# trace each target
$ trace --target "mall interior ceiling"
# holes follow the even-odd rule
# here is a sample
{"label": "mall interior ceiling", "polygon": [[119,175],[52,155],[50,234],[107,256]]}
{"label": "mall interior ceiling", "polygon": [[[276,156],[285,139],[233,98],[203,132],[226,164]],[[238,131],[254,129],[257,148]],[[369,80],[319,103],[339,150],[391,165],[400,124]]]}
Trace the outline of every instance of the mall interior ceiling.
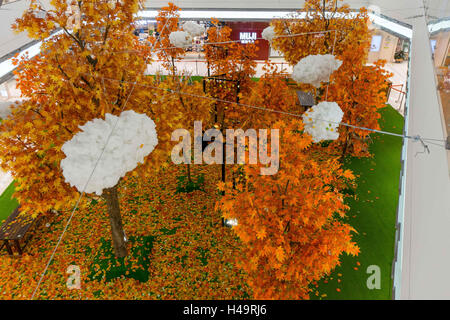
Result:
{"label": "mall interior ceiling", "polygon": [[[353,9],[358,9],[361,7],[370,7],[379,8],[380,13],[407,24],[416,17],[425,13],[428,21],[440,19],[450,16],[450,2],[447,0],[419,0],[421,1],[401,0],[346,0],[342,2],[348,4]],[[303,7],[305,0],[299,0],[229,0],[225,1],[219,0],[172,0],[174,4],[184,9],[200,9],[219,10],[230,9],[237,10],[241,9],[256,10],[266,10],[268,9],[275,10],[298,9]],[[146,8],[159,8],[167,4],[168,0],[147,0],[145,3]]]}
{"label": "mall interior ceiling", "polygon": [[[444,18],[450,16],[450,5],[449,0],[346,0],[342,3],[347,3],[353,9],[358,9],[361,7],[371,8],[376,12],[403,23],[412,24],[413,19],[419,16],[426,16],[428,22]],[[229,0],[225,1],[219,0],[170,0],[176,5],[184,10],[211,11],[290,11],[302,8],[305,0]],[[15,51],[28,44],[30,40],[25,33],[15,34],[10,27],[16,18],[20,17],[22,13],[28,6],[30,0],[3,0],[0,9],[0,23],[1,35],[0,42],[0,58],[6,58],[6,55],[15,54]],[[145,0],[145,10],[157,9],[168,4],[169,0]],[[51,8],[50,0],[39,0],[44,8]]]}

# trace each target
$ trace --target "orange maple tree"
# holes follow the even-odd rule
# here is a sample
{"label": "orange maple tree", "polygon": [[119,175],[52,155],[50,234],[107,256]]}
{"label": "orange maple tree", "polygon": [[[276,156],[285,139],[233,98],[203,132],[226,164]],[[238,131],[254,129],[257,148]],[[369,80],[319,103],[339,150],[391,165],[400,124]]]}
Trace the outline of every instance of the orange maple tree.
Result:
{"label": "orange maple tree", "polygon": [[251,85],[250,93],[242,98],[242,102],[246,105],[260,107],[268,110],[259,110],[249,107],[240,107],[240,116],[241,120],[240,125],[244,128],[268,128],[281,119],[286,120],[293,116],[287,116],[282,114],[283,112],[295,114],[299,114],[300,107],[298,103],[298,98],[296,92],[289,85],[285,78],[285,74],[284,70],[278,70],[277,65],[269,61],[262,67],[263,73],[259,79]]}
{"label": "orange maple tree", "polygon": [[[79,131],[79,126],[95,118],[103,118],[107,112],[116,115],[130,109],[147,115],[156,122],[159,143],[147,162],[127,174],[149,176],[167,160],[172,147],[171,134],[173,130],[184,126],[182,113],[196,114],[201,119],[210,102],[193,97],[202,92],[201,85],[177,84],[180,88],[189,94],[181,105],[179,97],[171,93],[172,83],[156,83],[153,77],[143,75],[149,58],[149,48],[141,44],[133,34],[135,14],[139,1],[117,2],[113,8],[106,2],[78,2],[81,15],[81,28],[71,31],[66,28],[66,2],[56,1],[51,11],[45,11],[46,19],[42,20],[40,13],[44,10],[37,1],[32,1],[30,8],[16,23],[15,28],[19,31],[28,31],[29,35],[43,41],[41,54],[31,59],[15,60],[19,70],[17,84],[26,100],[14,108],[12,115],[0,125],[1,165],[3,169],[10,171],[16,180],[16,197],[21,204],[23,215],[30,211],[34,215],[52,210],[60,210],[71,208],[77,199],[78,192],[66,183],[60,168],[60,162],[65,156],[60,147]],[[61,25],[63,32],[48,39],[43,38],[53,31],[55,25]]]}
{"label": "orange maple tree", "polygon": [[[23,103],[15,107],[10,117],[1,124],[2,168],[11,171],[16,180],[17,190],[15,195],[21,204],[24,212],[32,209],[34,214],[70,207],[76,199],[76,190],[65,183],[59,165],[64,155],[61,150],[62,145],[80,130],[78,126],[94,118],[102,117],[106,113],[116,114],[120,112],[132,87],[131,82],[141,79],[144,70],[146,50],[140,49],[138,41],[132,33],[133,14],[137,9],[137,1],[133,1],[111,7],[105,2],[100,2],[93,7],[91,2],[78,2],[83,21],[83,27],[77,30],[69,31],[67,27],[66,2],[56,0],[51,11],[45,11],[38,1],[32,1],[30,7],[14,25],[15,31],[27,31],[30,37],[43,41],[40,54],[31,59],[18,60],[17,85],[25,99]],[[53,32],[56,25],[61,26],[63,32],[50,38],[45,38]],[[128,105],[133,106],[137,101],[131,98]],[[143,52],[131,54],[127,50]],[[112,81],[103,79],[117,79],[120,81]],[[105,16],[111,19],[101,19]]]}
{"label": "orange maple tree", "polygon": [[[226,129],[230,129],[238,126],[242,126],[243,120],[243,111],[241,106],[237,105],[242,97],[248,95],[253,85],[252,77],[256,72],[256,53],[258,49],[256,43],[241,44],[237,41],[231,40],[231,28],[225,25],[221,25],[218,20],[212,19],[213,26],[208,29],[208,43],[204,44],[205,57],[208,67],[208,78],[205,82],[205,93],[216,100],[212,114],[212,121],[215,127],[220,130],[224,134]],[[226,168],[225,162],[221,166],[222,180],[225,182]],[[227,156],[224,151],[224,158]]]}
{"label": "orange maple tree", "polygon": [[157,56],[162,62],[161,64],[175,76],[176,72],[175,60],[185,53],[185,49],[176,47],[171,43],[169,37],[171,33],[178,30],[179,18],[179,8],[170,1],[167,6],[161,8],[156,17],[158,36],[150,37],[149,40],[154,46]]}
{"label": "orange maple tree", "polygon": [[218,21],[213,19],[212,22],[213,26],[208,29],[208,42],[204,46],[204,53],[210,75],[228,79],[238,82],[240,87],[240,91],[244,96],[248,91],[248,89],[251,85],[251,79],[256,73],[256,53],[258,49],[257,42],[253,43],[241,44],[240,42],[231,40],[231,35],[232,29],[225,25],[220,25]]}
{"label": "orange maple tree", "polygon": [[[304,8],[305,18],[300,18],[296,12],[290,19],[274,19],[271,24],[275,29],[276,35],[281,37],[275,38],[272,43],[273,47],[283,53],[287,62],[293,65],[308,55],[323,54],[333,54],[344,63],[331,77],[329,87],[325,82],[315,95],[318,102],[327,100],[336,102],[344,112],[343,122],[353,125],[373,129],[379,129],[378,120],[380,116],[377,110],[385,106],[386,99],[387,80],[391,75],[383,69],[385,61],[381,60],[372,65],[367,65],[367,61],[370,44],[371,32],[368,27],[368,16],[365,8],[361,8],[359,12],[350,12],[348,5],[340,5],[341,0],[306,0]],[[343,156],[350,154],[356,156],[368,156],[369,131],[341,127],[339,139],[330,146]],[[309,91],[314,89],[309,85]],[[352,13],[353,17],[347,17]]]}
{"label": "orange maple tree", "polygon": [[247,282],[252,290],[254,299],[309,299],[310,283],[323,277],[339,264],[339,256],[343,253],[358,255],[359,249],[352,240],[351,232],[356,230],[342,221],[348,208],[344,203],[342,190],[352,183],[354,177],[350,170],[343,170],[336,158],[324,159],[307,150],[311,143],[311,136],[302,134],[303,123],[299,120],[277,122],[273,127],[280,129],[280,170],[275,176],[261,175],[258,166],[245,166],[243,177],[235,186],[230,182],[218,185],[225,193],[218,206],[226,219],[237,219],[238,223],[233,229],[243,243],[242,253],[236,259],[236,263],[247,273]]}
{"label": "orange maple tree", "polygon": [[[172,91],[174,95],[178,96],[178,101],[184,116],[180,120],[184,128],[189,128],[192,138],[194,121],[202,121],[205,128],[210,121],[209,114],[211,110],[211,100],[203,99],[193,99],[191,94],[200,93],[200,84],[191,82],[191,76],[178,71],[175,64],[176,60],[186,53],[185,48],[178,48],[171,44],[169,37],[172,32],[178,31],[179,25],[179,13],[180,9],[169,1],[168,5],[160,9],[156,18],[158,37],[150,37],[150,41],[154,46],[158,58],[162,60],[162,65],[171,72],[171,76],[167,77],[164,84],[168,91]],[[190,164],[186,164],[186,168],[188,183],[192,183],[191,168]]]}

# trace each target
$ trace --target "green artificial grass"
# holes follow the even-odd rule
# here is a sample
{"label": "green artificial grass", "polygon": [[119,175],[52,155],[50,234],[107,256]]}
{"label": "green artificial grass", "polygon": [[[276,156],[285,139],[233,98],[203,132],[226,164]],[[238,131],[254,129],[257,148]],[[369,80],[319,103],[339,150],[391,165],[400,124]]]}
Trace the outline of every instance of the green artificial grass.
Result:
{"label": "green artificial grass", "polygon": [[14,198],[12,198],[12,194],[13,194],[15,190],[14,187],[14,182],[12,182],[5,190],[0,196],[0,224],[17,208],[18,204],[17,200]]}
{"label": "green artificial grass", "polygon": [[[204,81],[202,80],[206,77],[200,76],[191,76],[190,78],[192,81],[199,82]],[[165,75],[160,75],[160,79],[163,81],[168,77]],[[250,79],[255,82],[258,82],[260,78],[254,77]],[[154,75],[149,75],[147,76],[156,77],[155,75]]]}
{"label": "green artificial grass", "polygon": [[[347,203],[351,208],[348,214],[347,222],[359,232],[353,236],[361,251],[359,255],[355,257],[345,255],[341,256],[341,263],[330,276],[318,283],[319,298],[312,293],[311,298],[334,299],[366,299],[370,300],[391,299],[392,282],[391,277],[391,269],[394,256],[396,214],[399,192],[399,179],[401,167],[400,163],[402,142],[401,138],[382,134],[372,134],[373,143],[370,148],[373,158],[356,158],[348,157],[345,161],[345,167],[352,170],[357,177],[357,188],[355,192],[358,199],[348,198]],[[390,106],[379,110],[382,116],[379,122],[382,130],[402,134],[404,120],[402,116]],[[367,268],[372,265],[380,266],[381,275],[381,288],[369,290],[366,283],[371,274],[366,273]]]}
{"label": "green artificial grass", "polygon": [[204,191],[204,176],[205,175],[201,174],[199,176],[191,178],[191,181],[188,181],[188,176],[184,175],[177,177],[177,186],[176,193],[183,193],[181,192],[187,193],[194,192],[192,191],[199,190]]}
{"label": "green artificial grass", "polygon": [[121,277],[132,278],[144,282],[149,281],[149,275],[150,255],[152,250],[155,237],[151,236],[145,236],[141,237],[130,237],[129,242],[131,243],[129,257],[125,258],[116,258],[112,247],[111,240],[106,240],[102,238],[100,249],[96,255],[93,264],[91,265],[89,278],[93,280],[101,280],[103,277],[107,282],[113,279]]}

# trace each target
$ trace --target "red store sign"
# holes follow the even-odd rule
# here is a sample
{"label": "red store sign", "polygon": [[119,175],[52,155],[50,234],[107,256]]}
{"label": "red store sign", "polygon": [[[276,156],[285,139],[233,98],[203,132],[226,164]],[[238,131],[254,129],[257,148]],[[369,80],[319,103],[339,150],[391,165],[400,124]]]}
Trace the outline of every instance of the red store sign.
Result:
{"label": "red store sign", "polygon": [[269,57],[270,46],[268,41],[260,39],[262,36],[262,31],[270,24],[266,22],[227,22],[226,24],[232,29],[231,38],[233,40],[240,40],[242,44],[250,43],[254,43],[256,39],[259,49],[257,52],[257,56],[256,60],[267,60]]}

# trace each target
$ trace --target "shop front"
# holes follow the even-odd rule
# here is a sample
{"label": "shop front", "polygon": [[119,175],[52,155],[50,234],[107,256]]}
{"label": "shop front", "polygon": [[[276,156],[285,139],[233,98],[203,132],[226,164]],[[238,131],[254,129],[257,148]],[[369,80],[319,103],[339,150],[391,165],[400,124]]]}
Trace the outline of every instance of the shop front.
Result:
{"label": "shop front", "polygon": [[254,43],[256,42],[259,49],[257,52],[256,60],[267,60],[269,57],[270,46],[268,41],[261,39],[262,31],[270,24],[266,22],[228,22],[225,24],[232,29],[231,38],[233,40],[240,40],[242,44]]}

